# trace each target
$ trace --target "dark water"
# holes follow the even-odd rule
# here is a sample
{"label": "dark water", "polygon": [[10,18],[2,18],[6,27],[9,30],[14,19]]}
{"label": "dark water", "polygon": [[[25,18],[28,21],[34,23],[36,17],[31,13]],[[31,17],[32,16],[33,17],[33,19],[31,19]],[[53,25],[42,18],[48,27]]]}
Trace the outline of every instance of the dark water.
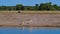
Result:
{"label": "dark water", "polygon": [[0,27],[0,34],[60,34],[60,28],[53,28],[41,27]]}

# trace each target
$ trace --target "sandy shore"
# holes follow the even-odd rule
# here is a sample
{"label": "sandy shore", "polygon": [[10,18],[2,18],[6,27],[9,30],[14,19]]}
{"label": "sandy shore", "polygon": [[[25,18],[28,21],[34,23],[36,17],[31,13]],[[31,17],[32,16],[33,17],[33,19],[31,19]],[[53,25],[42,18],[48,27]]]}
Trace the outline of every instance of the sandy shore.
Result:
{"label": "sandy shore", "polygon": [[40,26],[45,27],[60,27],[60,14],[58,13],[54,14],[56,13],[46,13],[48,14],[44,13],[32,14],[34,13],[30,14],[32,13],[27,14],[29,13],[26,14],[24,11],[24,13],[12,12],[1,12],[0,15],[0,27],[5,26],[9,27],[8,26],[14,27],[17,26],[31,26],[36,27],[34,26],[38,27],[42,27]]}

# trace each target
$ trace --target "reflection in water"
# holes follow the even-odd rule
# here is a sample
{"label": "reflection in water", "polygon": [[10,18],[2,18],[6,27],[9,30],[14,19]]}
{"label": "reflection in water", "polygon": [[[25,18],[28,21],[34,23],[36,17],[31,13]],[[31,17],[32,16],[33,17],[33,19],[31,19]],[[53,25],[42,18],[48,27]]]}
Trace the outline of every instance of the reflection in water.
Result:
{"label": "reflection in water", "polygon": [[17,27],[17,29],[23,30],[23,31],[27,29],[30,31],[37,29],[58,29],[60,28],[52,27]]}
{"label": "reflection in water", "polygon": [[2,27],[2,29],[0,26],[0,34],[60,34],[60,28],[53,28],[41,27],[11,27],[13,28],[9,27],[5,27],[7,28]]}
{"label": "reflection in water", "polygon": [[32,31],[33,27],[29,27],[29,30]]}
{"label": "reflection in water", "polygon": [[25,29],[29,29],[27,30],[31,31],[33,30],[33,27],[19,27],[21,28],[18,27],[16,28],[24,31]]}

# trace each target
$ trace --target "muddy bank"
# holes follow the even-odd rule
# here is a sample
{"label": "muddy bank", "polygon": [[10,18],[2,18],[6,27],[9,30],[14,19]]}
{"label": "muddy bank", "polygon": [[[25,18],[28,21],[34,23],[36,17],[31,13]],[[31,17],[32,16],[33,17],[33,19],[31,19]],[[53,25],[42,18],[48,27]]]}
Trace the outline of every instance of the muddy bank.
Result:
{"label": "muddy bank", "polygon": [[48,27],[53,26],[51,27],[55,26],[60,27],[60,14],[45,14],[47,13],[43,14],[44,13],[38,14],[29,14],[17,13],[6,13],[4,14],[0,14],[0,24],[1,28],[3,26],[35,26],[33,27],[38,26],[36,27],[43,26]]}

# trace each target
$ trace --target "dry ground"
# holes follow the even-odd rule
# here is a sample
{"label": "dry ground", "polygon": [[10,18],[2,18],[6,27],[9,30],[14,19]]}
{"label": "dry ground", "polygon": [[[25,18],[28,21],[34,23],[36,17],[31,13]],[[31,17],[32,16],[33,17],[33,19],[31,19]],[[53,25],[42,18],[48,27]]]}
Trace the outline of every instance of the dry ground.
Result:
{"label": "dry ground", "polygon": [[[4,25],[5,26],[11,25],[12,26],[13,25],[13,26],[17,26],[20,25],[21,22],[21,20],[32,19],[32,20],[36,20],[36,22],[38,21],[36,19],[42,18],[43,17],[43,18],[46,17],[46,16],[44,16],[43,14],[49,14],[50,15],[51,14],[53,16],[52,14],[55,14],[56,15],[56,14],[59,14],[60,15],[60,11],[36,11],[36,12],[35,11],[23,11],[21,13],[18,13],[18,11],[0,11],[0,24],[1,26]],[[40,25],[40,24],[37,24],[37,25]],[[44,18],[47,19],[47,18]],[[41,14],[42,14],[42,15]],[[47,16],[48,16],[48,15]],[[42,20],[42,19],[41,20]],[[39,21],[39,20],[38,20]],[[34,22],[35,22],[35,21]],[[40,22],[39,22],[40,23]],[[45,23],[44,24],[45,24]],[[36,25],[36,24],[35,24]]]}

